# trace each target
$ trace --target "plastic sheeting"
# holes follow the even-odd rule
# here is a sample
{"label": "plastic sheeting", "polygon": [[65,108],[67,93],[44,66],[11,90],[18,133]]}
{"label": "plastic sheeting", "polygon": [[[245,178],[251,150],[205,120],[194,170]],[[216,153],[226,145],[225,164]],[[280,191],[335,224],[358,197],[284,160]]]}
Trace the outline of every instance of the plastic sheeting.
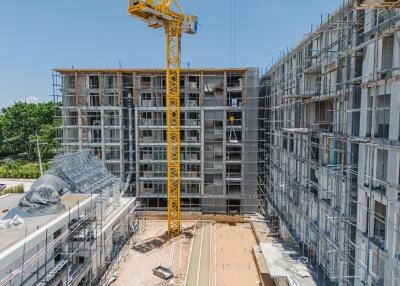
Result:
{"label": "plastic sheeting", "polygon": [[24,223],[24,221],[20,216],[16,215],[11,219],[4,219],[0,220],[0,230],[13,228]]}
{"label": "plastic sheeting", "polygon": [[20,200],[18,209],[14,210],[13,214],[23,214],[23,216],[30,216],[52,214],[62,211],[65,207],[60,203],[62,194],[71,193],[104,194],[112,197],[114,192],[119,191],[125,186],[120,179],[112,175],[94,155],[88,149],[77,153],[60,156],[55,158],[52,168],[50,169],[36,181],[35,181],[26,195]]}
{"label": "plastic sheeting", "polygon": [[58,177],[54,175],[50,174],[45,174],[33,183],[28,193],[20,200],[19,205],[21,208],[38,207],[36,206],[46,205],[44,206],[52,205],[60,203],[60,195],[66,186],[68,184]]}

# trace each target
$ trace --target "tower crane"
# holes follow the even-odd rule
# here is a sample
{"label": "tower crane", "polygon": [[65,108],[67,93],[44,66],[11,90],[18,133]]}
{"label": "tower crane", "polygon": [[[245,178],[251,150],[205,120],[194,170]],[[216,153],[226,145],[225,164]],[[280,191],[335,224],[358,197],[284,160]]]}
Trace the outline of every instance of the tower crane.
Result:
{"label": "tower crane", "polygon": [[171,0],[130,0],[128,14],[148,23],[149,27],[156,29],[164,27],[166,35],[166,94],[167,116],[167,141],[168,145],[167,149],[168,165],[168,234],[170,238],[179,235],[181,230],[180,188],[181,184],[180,159],[180,65],[181,43],[182,33],[194,34],[197,32],[198,22],[197,17],[189,14],[185,15],[176,0],[173,0],[178,11],[173,11],[171,5]]}

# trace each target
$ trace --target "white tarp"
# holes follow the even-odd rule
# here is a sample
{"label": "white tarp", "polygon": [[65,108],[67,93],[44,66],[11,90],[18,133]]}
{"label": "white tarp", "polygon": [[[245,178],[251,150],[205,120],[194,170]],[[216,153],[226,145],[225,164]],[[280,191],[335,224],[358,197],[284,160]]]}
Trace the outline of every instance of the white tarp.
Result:
{"label": "white tarp", "polygon": [[20,216],[16,215],[11,219],[6,219],[0,220],[0,230],[9,229],[15,227],[24,223],[24,221]]}

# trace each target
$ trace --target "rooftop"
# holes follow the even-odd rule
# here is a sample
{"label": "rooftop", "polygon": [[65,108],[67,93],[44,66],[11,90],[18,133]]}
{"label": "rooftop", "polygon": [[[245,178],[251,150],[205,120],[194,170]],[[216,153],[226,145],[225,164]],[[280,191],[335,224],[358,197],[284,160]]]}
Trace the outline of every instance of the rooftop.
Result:
{"label": "rooftop", "polygon": [[[142,73],[165,73],[166,69],[159,68],[135,69],[132,68],[130,69],[104,69],[100,68],[96,69],[90,68],[57,68],[53,70],[60,73],[77,73],[75,72],[84,73],[96,73],[100,72],[111,73],[115,73],[119,72],[124,73],[131,73],[135,72]],[[186,69],[184,68],[180,70],[182,73],[195,72],[222,72],[227,71],[240,72],[244,72],[248,70],[248,68],[194,68]]]}
{"label": "rooftop", "polygon": [[[57,214],[40,216],[23,218],[24,219],[24,223],[11,229],[0,230],[0,253],[6,249],[10,246],[15,244],[19,241],[24,239],[24,237],[30,235],[35,231],[41,228],[55,219],[55,218],[60,216],[67,212],[71,209],[91,197],[90,195],[84,194],[68,194],[61,197],[61,204],[64,204],[65,210]],[[0,197],[0,219],[4,218],[13,208],[17,207],[20,200],[24,194],[11,194]]]}

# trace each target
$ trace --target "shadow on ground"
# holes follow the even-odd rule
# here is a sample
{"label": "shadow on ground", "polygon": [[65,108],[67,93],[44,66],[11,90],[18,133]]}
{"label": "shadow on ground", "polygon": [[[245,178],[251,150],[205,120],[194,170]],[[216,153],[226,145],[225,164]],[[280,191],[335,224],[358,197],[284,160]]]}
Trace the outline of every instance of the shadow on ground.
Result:
{"label": "shadow on ground", "polygon": [[[146,253],[151,251],[157,248],[159,248],[163,245],[169,240],[168,236],[168,232],[165,232],[165,233],[157,237],[144,241],[139,244],[132,246],[132,249],[140,253]],[[181,235],[178,237],[182,238],[182,236],[186,238],[186,239],[190,239],[193,237],[193,233],[192,233],[194,226],[192,226],[184,229],[183,228]]]}
{"label": "shadow on ground", "polygon": [[155,249],[160,247],[168,241],[168,233],[166,232],[160,236],[156,237],[133,246],[132,249],[140,253],[146,253],[151,251]]}

